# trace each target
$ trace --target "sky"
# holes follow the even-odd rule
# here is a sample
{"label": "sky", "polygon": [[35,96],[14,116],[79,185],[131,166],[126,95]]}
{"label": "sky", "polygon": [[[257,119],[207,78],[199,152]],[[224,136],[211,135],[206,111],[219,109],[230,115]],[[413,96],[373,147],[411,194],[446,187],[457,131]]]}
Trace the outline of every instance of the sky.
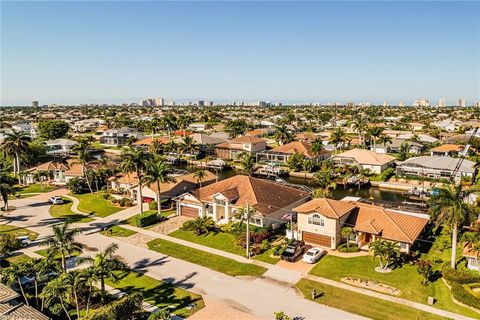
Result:
{"label": "sky", "polygon": [[32,100],[39,100],[41,104],[114,103],[135,102],[148,97],[163,97],[167,100],[210,100],[221,102],[238,100],[251,101],[316,102],[347,101],[397,104],[402,101],[408,104],[419,98],[426,98],[436,105],[439,98],[447,98],[448,104],[455,104],[461,96],[470,104],[480,99],[480,2],[474,2],[233,2],[153,2],[81,2],[9,2],[1,1],[1,34],[0,105],[29,105]]}

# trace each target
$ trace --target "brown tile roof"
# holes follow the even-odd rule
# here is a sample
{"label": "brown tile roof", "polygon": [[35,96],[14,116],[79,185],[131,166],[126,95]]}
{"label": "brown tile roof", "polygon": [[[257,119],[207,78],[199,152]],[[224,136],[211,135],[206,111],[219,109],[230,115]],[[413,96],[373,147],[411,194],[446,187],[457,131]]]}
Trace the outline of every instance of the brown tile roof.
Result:
{"label": "brown tile roof", "polygon": [[352,149],[334,156],[333,158],[352,158],[356,161],[361,164],[380,165],[386,164],[395,160],[395,157],[389,156],[390,155],[380,154],[369,150],[361,149]]}
{"label": "brown tile roof", "polygon": [[[197,184],[197,180],[194,176],[194,172],[189,174],[181,176],[176,176],[174,182],[162,183],[161,182],[160,187],[161,193],[170,191],[172,189],[176,187],[179,183],[184,182],[189,183],[196,186]],[[205,172],[205,176],[201,182],[206,183],[211,182],[217,179],[217,176],[211,172],[206,170]],[[157,183],[153,183],[148,186],[152,191],[157,192]]]}
{"label": "brown tile roof", "polygon": [[150,137],[146,137],[146,138],[139,140],[133,143],[135,145],[152,145],[153,141],[156,140],[160,142],[162,144],[166,144],[168,141],[169,140],[165,138],[153,137],[155,138]]}
{"label": "brown tile roof", "polygon": [[19,297],[19,294],[15,291],[9,287],[5,285],[0,283],[0,303],[8,302],[9,301],[18,297]]}
{"label": "brown tile roof", "polygon": [[49,162],[44,163],[37,166],[33,168],[31,168],[27,170],[28,172],[45,171],[63,170],[67,170],[68,168],[66,165],[60,162],[49,161]]}
{"label": "brown tile roof", "polygon": [[339,218],[352,211],[356,206],[348,202],[335,200],[324,198],[315,198],[293,209],[296,213],[297,212],[301,214],[306,214],[314,212],[317,212],[329,218],[335,219]]}
{"label": "brown tile roof", "polygon": [[242,175],[238,175],[201,188],[194,191],[193,195],[203,202],[211,202],[214,195],[220,193],[229,198],[238,194],[238,199],[233,199],[232,204],[238,207],[244,207],[247,203],[263,215],[267,215],[289,206],[300,200],[307,198],[310,195],[306,192],[265,180]]}
{"label": "brown tile roof", "polygon": [[416,215],[398,212],[386,209],[382,207],[358,202],[351,202],[357,207],[349,216],[346,222],[347,225],[353,226],[356,230],[361,231],[370,232],[367,229],[376,231],[381,237],[386,239],[408,243],[413,243],[418,237],[430,219],[424,218]]}
{"label": "brown tile roof", "polygon": [[444,144],[437,147],[431,149],[432,152],[459,152],[463,150],[463,146],[462,145],[452,144]]}
{"label": "brown tile roof", "polygon": [[249,143],[253,144],[263,142],[265,142],[265,140],[257,137],[244,135],[230,140],[230,142],[237,143]]}
{"label": "brown tile roof", "polygon": [[[295,141],[279,146],[269,151],[270,152],[286,153],[289,154],[300,153],[304,155],[305,157],[310,158],[315,158],[316,156],[312,150],[312,146],[309,142],[303,141]],[[322,153],[327,152],[329,151],[323,151],[322,149]]]}
{"label": "brown tile roof", "polygon": [[256,130],[252,130],[245,133],[245,135],[250,136],[259,136],[263,135],[268,134],[269,130],[265,129],[254,129]]}

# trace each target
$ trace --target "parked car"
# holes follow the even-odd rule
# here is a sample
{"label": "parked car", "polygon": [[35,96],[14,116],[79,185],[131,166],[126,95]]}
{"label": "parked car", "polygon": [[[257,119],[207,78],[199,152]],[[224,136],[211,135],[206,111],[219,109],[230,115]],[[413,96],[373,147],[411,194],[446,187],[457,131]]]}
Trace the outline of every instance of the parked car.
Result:
{"label": "parked car", "polygon": [[48,200],[53,204],[63,204],[64,202],[62,198],[63,197],[57,196],[53,196]]}
{"label": "parked car", "polygon": [[296,261],[299,256],[302,255],[305,249],[305,243],[302,241],[294,241],[290,244],[289,244],[281,256],[281,259],[289,262],[293,262]]}
{"label": "parked car", "polygon": [[[34,287],[35,285],[35,281],[34,277],[21,276],[20,281],[22,285],[25,289],[29,289]],[[40,285],[49,281],[57,277],[58,274],[55,272],[50,272],[49,274],[41,276],[38,280],[37,278],[37,284]]]}
{"label": "parked car", "polygon": [[19,236],[15,238],[19,241],[19,242],[21,246],[22,247],[26,247],[31,244],[31,241],[28,236]]}
{"label": "parked car", "polygon": [[302,259],[304,262],[312,264],[317,262],[324,254],[326,252],[322,249],[318,248],[315,247],[310,249],[304,254]]}

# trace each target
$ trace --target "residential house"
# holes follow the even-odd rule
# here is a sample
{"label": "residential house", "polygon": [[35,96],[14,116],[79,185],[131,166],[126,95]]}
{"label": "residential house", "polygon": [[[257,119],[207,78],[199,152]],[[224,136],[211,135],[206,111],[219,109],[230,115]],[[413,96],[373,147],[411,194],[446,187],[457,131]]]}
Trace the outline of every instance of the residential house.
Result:
{"label": "residential house", "polygon": [[411,175],[436,179],[449,178],[455,173],[454,180],[459,181],[463,177],[468,177],[472,179],[475,177],[475,163],[464,159],[462,163],[460,158],[453,158],[449,156],[420,156],[418,157],[410,158],[398,164],[396,169],[398,175]]}
{"label": "residential house", "polygon": [[211,156],[215,154],[215,147],[220,144],[225,142],[229,139],[227,137],[223,137],[220,135],[209,135],[198,133],[196,133],[191,136],[196,143],[199,147],[199,152],[207,156]]}
{"label": "residential house", "polygon": [[307,160],[311,160],[318,163],[319,161],[324,160],[329,158],[332,152],[323,149],[318,153],[313,152],[311,143],[304,141],[294,141],[283,145],[279,146],[270,150],[261,151],[256,154],[257,162],[262,162],[275,163],[286,164],[291,156],[297,153],[303,154]]}
{"label": "residential house", "polygon": [[[62,162],[49,161],[32,168],[25,170],[23,177],[22,175],[23,184],[28,185],[36,183],[36,180],[48,181],[54,184],[65,184],[65,173],[69,168],[67,164]],[[40,179],[40,173],[44,176]]]}
{"label": "residential house", "polygon": [[422,143],[434,143],[438,141],[439,139],[436,138],[426,134],[422,134],[404,133],[406,134],[401,134],[397,136],[397,138],[407,140],[414,141],[412,140],[418,141]]}
{"label": "residential house", "polygon": [[[424,145],[418,142],[409,141],[402,139],[395,138],[390,142],[386,143],[385,145],[381,144],[376,145],[376,152],[381,154],[390,153],[398,153],[400,150],[401,145],[404,143],[408,145],[408,153],[413,154],[421,154],[426,148]],[[373,149],[373,146],[371,146],[371,149]]]}
{"label": "residential house", "polygon": [[464,246],[463,252],[463,256],[467,259],[467,268],[473,270],[480,271],[480,250],[476,249],[473,243],[469,242]]}
{"label": "residential house", "polygon": [[197,217],[210,217],[216,222],[220,224],[227,223],[238,213],[240,209],[248,205],[255,210],[254,214],[251,216],[250,223],[257,226],[277,226],[285,222],[283,218],[288,214],[292,213],[291,209],[307,201],[310,197],[310,193],[298,189],[286,186],[270,181],[242,175],[237,175],[210,185],[185,194],[179,197],[177,201],[177,214],[194,218]]}
{"label": "residential house", "polygon": [[23,299],[16,291],[5,285],[0,283],[0,319],[21,320],[50,320],[51,318],[45,315],[39,311],[32,307],[26,305],[22,302],[16,301],[19,299]]}
{"label": "residential house", "polygon": [[222,159],[237,159],[239,154],[246,153],[254,156],[257,153],[266,149],[266,140],[250,136],[241,136],[222,143],[215,146],[215,155]]}
{"label": "residential house", "polygon": [[158,141],[161,144],[165,144],[169,141],[168,138],[158,137],[153,137],[149,136],[151,137],[146,137],[137,141],[134,142],[133,145],[139,147],[148,148],[152,146],[154,141]]}
{"label": "residential house", "polygon": [[259,128],[261,129],[256,129],[246,132],[245,135],[260,138],[265,137],[273,133],[276,130],[269,128]]}
{"label": "residential house", "polygon": [[[384,239],[398,243],[401,251],[408,252],[413,244],[418,238],[429,221],[429,215],[408,212],[389,210],[379,206],[364,203],[357,201],[350,201],[346,199],[341,201],[324,198],[316,198],[293,209],[297,214],[298,238],[310,244],[327,248],[334,249],[343,241],[355,242],[361,249],[368,250],[368,244],[377,239]],[[341,230],[345,225],[354,229],[354,233],[350,239],[342,239]]]}
{"label": "residential house", "polygon": [[464,147],[465,146],[454,144],[444,144],[437,147],[431,149],[431,156],[456,156],[463,151]]}
{"label": "residential house", "polygon": [[93,118],[91,119],[87,119],[79,120],[73,123],[72,127],[76,133],[81,133],[85,132],[94,131],[101,125],[105,124],[105,120],[101,119]]}
{"label": "residential house", "polygon": [[37,137],[38,135],[37,131],[33,123],[29,121],[16,121],[12,123],[12,130],[19,132],[22,132],[33,138]]}
{"label": "residential house", "polygon": [[126,144],[131,139],[138,139],[140,136],[136,129],[128,128],[121,128],[117,129],[110,129],[103,132],[100,138],[100,143],[105,145],[114,146],[122,146]]}
{"label": "residential house", "polygon": [[208,127],[206,123],[193,123],[188,126],[188,129],[196,132],[203,131],[207,130]]}
{"label": "residential house", "polygon": [[47,154],[54,155],[64,156],[69,155],[72,149],[72,147],[76,145],[76,142],[72,140],[68,139],[55,139],[53,140],[49,140],[45,141],[45,145],[47,146]]}
{"label": "residential house", "polygon": [[395,158],[391,156],[374,152],[369,150],[361,149],[353,149],[333,156],[331,159],[338,164],[343,165],[352,165],[361,167],[364,170],[369,170],[373,173],[379,174],[380,173],[389,167],[395,162]]}

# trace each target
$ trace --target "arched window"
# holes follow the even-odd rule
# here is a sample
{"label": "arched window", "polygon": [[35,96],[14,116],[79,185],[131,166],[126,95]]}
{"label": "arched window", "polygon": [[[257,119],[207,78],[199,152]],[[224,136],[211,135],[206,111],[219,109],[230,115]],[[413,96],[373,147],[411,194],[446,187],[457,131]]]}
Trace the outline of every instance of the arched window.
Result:
{"label": "arched window", "polygon": [[324,219],[318,214],[314,214],[310,216],[309,215],[308,222],[310,224],[312,224],[324,227]]}

